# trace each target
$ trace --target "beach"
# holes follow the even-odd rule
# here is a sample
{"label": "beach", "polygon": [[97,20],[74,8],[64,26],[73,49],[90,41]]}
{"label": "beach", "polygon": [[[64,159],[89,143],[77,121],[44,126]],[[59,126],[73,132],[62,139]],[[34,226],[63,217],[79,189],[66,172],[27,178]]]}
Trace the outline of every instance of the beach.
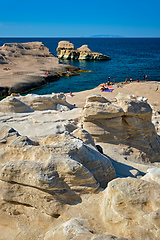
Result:
{"label": "beach", "polygon": [[69,94],[66,94],[67,98],[67,101],[73,104],[76,104],[77,107],[83,107],[84,104],[88,95],[95,94],[99,94],[106,98],[114,98],[119,92],[126,93],[133,95],[140,96],[144,97],[148,99],[148,103],[154,106],[160,107],[160,82],[140,81],[139,83],[135,82],[130,83],[126,84],[122,83],[118,83],[114,85],[109,89],[114,89],[113,92],[104,92],[100,90],[101,86],[100,85],[93,89],[85,91],[73,93],[74,97],[68,97]]}

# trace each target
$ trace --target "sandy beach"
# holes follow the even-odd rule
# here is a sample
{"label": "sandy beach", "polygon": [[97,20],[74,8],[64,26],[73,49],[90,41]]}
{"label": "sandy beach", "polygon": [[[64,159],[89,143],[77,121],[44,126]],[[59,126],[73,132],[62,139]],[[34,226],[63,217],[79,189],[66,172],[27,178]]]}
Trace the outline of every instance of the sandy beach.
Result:
{"label": "sandy beach", "polygon": [[84,104],[88,95],[95,94],[99,94],[104,97],[107,98],[114,98],[119,92],[126,93],[133,95],[144,97],[148,99],[148,103],[154,106],[160,107],[160,82],[140,81],[142,82],[136,83],[138,82],[127,83],[129,84],[119,83],[113,85],[112,89],[114,89],[113,92],[104,92],[100,90],[101,86],[97,86],[96,88],[90,90],[79,92],[77,92],[73,93],[74,97],[70,97],[69,94],[66,94],[67,98],[67,101],[72,104],[76,104],[77,107],[83,107]]}

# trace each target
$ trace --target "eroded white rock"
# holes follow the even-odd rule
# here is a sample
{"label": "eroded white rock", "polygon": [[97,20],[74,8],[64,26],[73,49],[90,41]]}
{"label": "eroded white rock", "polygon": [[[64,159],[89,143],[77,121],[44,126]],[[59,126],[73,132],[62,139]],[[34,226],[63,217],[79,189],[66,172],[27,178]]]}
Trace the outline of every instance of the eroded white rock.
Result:
{"label": "eroded white rock", "polygon": [[99,96],[93,95],[87,97],[86,103],[83,108],[82,115],[82,120],[81,122],[84,129],[88,131],[97,142],[101,142],[115,144],[122,144],[131,147],[137,155],[137,161],[151,162],[160,161],[160,142],[156,132],[154,126],[151,121],[152,114],[152,110],[150,106],[146,101],[146,99],[136,97],[128,94],[121,93],[117,95],[116,99],[110,101]]}

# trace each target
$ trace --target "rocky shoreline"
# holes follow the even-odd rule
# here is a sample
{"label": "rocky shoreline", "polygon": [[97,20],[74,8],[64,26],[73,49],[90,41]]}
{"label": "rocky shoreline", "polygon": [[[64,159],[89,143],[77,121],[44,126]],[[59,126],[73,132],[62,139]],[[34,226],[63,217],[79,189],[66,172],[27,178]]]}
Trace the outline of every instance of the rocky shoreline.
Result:
{"label": "rocky shoreline", "polygon": [[100,53],[96,53],[90,50],[86,44],[80,48],[76,50],[75,49],[73,44],[66,41],[62,41],[58,43],[57,53],[57,57],[54,56],[45,45],[41,42],[15,43],[7,43],[0,47],[0,63],[1,67],[0,76],[0,97],[4,97],[9,95],[13,93],[20,93],[20,94],[29,92],[31,90],[39,88],[50,82],[56,81],[63,76],[71,76],[78,75],[83,71],[76,67],[69,65],[59,63],[58,58],[63,59],[93,60],[110,60],[110,57],[104,55]]}
{"label": "rocky shoreline", "polygon": [[6,96],[12,93],[23,93],[41,87],[50,82],[55,81],[59,79],[63,76],[69,76],[78,75],[79,68],[72,66],[63,64],[59,64],[57,57],[55,57],[43,43],[39,42],[32,42],[28,43],[20,43],[4,44],[0,49],[0,63],[1,67],[0,76],[0,97]]}
{"label": "rocky shoreline", "polygon": [[[67,74],[64,68],[69,66],[59,64],[57,58],[50,56],[49,50],[41,43],[33,43],[29,44],[7,44],[1,48],[1,60],[4,65],[2,87],[8,86],[9,89],[13,89],[14,93],[0,101],[0,228],[1,234],[0,239],[25,240],[33,239],[38,240],[82,240],[112,240],[159,240],[160,232],[160,104],[159,94],[160,88],[160,82],[135,82],[121,85],[115,84],[112,92],[101,92],[101,86],[87,91],[74,93],[72,97],[68,94],[60,93],[43,95],[29,94],[22,96],[15,91],[20,87],[24,92],[29,82],[39,83],[39,76],[49,79],[43,81],[52,81],[52,74],[62,75]],[[72,69],[73,74],[77,74],[77,69]]]}

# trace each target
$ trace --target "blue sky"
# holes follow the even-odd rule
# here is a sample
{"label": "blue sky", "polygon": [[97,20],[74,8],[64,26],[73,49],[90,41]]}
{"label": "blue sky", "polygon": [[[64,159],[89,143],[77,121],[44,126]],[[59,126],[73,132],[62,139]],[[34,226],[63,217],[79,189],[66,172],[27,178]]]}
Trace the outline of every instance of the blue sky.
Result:
{"label": "blue sky", "polygon": [[96,0],[98,1],[84,0],[79,1],[73,0],[49,0],[45,1],[39,0],[28,0],[26,1],[9,0],[1,2],[0,21],[0,37],[89,37],[95,35],[118,35],[124,37],[160,37],[160,0],[136,0],[132,1],[126,0]]}

